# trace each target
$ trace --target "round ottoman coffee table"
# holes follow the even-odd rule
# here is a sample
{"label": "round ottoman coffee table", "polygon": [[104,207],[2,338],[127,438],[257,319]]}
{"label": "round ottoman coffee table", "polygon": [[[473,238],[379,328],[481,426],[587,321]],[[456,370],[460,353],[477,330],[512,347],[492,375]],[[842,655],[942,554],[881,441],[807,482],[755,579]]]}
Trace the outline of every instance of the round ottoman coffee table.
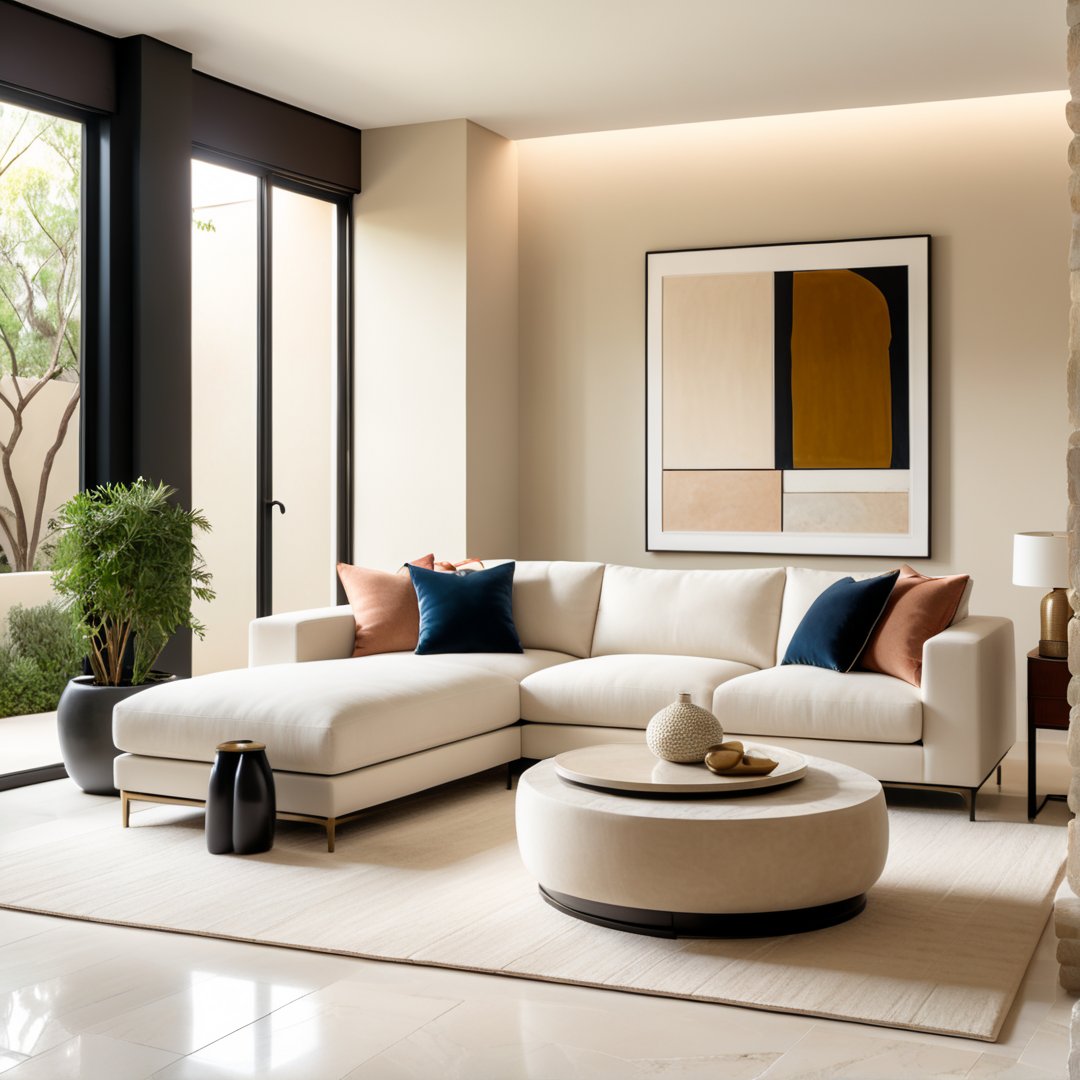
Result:
{"label": "round ottoman coffee table", "polygon": [[806,776],[791,785],[720,797],[682,798],[611,793],[565,780],[557,774],[554,759],[544,760],[521,775],[516,800],[517,839],[524,864],[539,883],[542,898],[567,915],[612,928],[657,936],[737,937],[788,934],[821,928],[852,918],[864,910],[867,893],[884,868],[888,847],[888,818],[882,789],[878,780],[847,765],[806,756]]}

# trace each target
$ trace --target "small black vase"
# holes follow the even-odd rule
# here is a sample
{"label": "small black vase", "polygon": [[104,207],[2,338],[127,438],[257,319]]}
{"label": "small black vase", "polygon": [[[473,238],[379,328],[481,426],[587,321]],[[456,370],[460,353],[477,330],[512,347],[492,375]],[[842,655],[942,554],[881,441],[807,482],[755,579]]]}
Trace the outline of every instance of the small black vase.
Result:
{"label": "small black vase", "polygon": [[218,745],[208,785],[205,829],[208,852],[215,854],[227,853],[252,854],[269,850],[273,843],[276,815],[276,800],[273,776],[267,759],[264,745],[250,740],[236,740]]}

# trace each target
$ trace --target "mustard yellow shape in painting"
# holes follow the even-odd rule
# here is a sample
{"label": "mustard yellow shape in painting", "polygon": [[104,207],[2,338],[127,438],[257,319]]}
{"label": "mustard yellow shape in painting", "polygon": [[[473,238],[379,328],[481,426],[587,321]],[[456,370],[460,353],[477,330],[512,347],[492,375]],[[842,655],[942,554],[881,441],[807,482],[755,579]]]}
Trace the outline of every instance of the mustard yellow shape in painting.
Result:
{"label": "mustard yellow shape in painting", "polygon": [[797,468],[889,468],[892,450],[890,357],[891,327],[886,299],[874,284],[849,270],[797,271],[793,276],[791,352],[792,435],[793,464]]}

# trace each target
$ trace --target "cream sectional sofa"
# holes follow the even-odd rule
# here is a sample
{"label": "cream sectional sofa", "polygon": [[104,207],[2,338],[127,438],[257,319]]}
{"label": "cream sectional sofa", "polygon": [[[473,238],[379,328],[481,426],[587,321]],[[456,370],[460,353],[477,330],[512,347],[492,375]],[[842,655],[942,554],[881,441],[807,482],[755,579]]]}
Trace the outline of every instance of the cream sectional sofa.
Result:
{"label": "cream sectional sofa", "polygon": [[513,587],[513,617],[525,650],[522,654],[378,655],[352,658],[355,624],[348,606],[270,616],[250,624],[250,666],[151,688],[120,703],[114,711],[115,780],[123,795],[125,825],[131,800],[202,802],[216,744],[241,737],[265,742],[276,779],[278,814],[325,825],[332,849],[336,824],[370,806],[488,768],[592,743],[642,740],[648,719],[683,689],[719,716],[728,735],[788,746],[855,766],[889,783],[947,787],[967,793],[973,814],[975,793],[1014,742],[1014,646],[1010,620],[959,613],[952,626],[926,643],[921,688],[883,674],[776,665],[804,614],[819,593],[845,573],[789,568],[732,570],[658,570],[579,562],[518,562]]}

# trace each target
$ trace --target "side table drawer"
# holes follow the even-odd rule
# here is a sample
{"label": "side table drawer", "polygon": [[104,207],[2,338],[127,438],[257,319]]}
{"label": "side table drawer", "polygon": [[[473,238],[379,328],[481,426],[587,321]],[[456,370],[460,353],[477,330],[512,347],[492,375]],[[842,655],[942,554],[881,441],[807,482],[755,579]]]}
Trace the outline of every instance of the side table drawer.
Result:
{"label": "side table drawer", "polygon": [[1030,716],[1036,728],[1059,729],[1067,729],[1069,725],[1070,710],[1067,701],[1059,699],[1041,698],[1032,698],[1029,702]]}
{"label": "side table drawer", "polygon": [[1028,657],[1028,689],[1029,697],[1038,698],[1051,698],[1063,701],[1066,697],[1070,676],[1067,662],[1063,660],[1057,661],[1044,658],[1037,659]]}

